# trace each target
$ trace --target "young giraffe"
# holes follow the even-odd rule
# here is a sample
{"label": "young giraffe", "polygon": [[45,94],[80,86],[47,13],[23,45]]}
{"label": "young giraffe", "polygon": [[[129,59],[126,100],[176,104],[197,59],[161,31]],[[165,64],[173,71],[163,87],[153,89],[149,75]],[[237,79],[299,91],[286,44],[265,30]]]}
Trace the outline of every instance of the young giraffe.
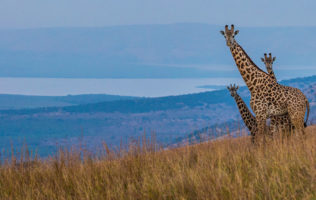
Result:
{"label": "young giraffe", "polygon": [[276,80],[271,77],[265,72],[260,69],[250,58],[240,45],[236,41],[233,37],[238,34],[238,30],[234,31],[234,25],[231,26],[231,30],[228,29],[228,25],[225,26],[225,31],[221,31],[225,38],[227,46],[229,47],[239,71],[251,93],[251,98],[250,105],[256,116],[256,121],[258,129],[258,135],[263,135],[267,118],[274,116],[278,116],[288,114],[292,123],[297,131],[298,130],[304,132],[304,120],[305,112],[308,102],[305,96],[300,90],[283,86],[277,83]]}
{"label": "young giraffe", "polygon": [[245,103],[242,99],[238,94],[237,91],[239,87],[234,84],[227,87],[227,88],[230,92],[231,96],[235,99],[237,105],[242,118],[245,124],[250,132],[252,137],[252,141],[254,142],[254,138],[257,133],[257,126],[256,119],[252,114]]}
{"label": "young giraffe", "polygon": [[[251,113],[246,104],[240,96],[238,95],[237,91],[239,87],[234,84],[227,87],[227,88],[230,92],[231,96],[235,99],[237,105],[242,118],[244,122],[251,134],[252,138],[252,142],[254,142],[254,138],[257,133],[258,129],[255,116]],[[271,118],[269,130],[273,135],[280,132],[280,131],[285,132],[290,132],[292,127],[288,115],[284,115],[282,116],[272,116]],[[278,129],[274,128],[278,126]]]}
{"label": "young giraffe", "polygon": [[[273,64],[276,59],[276,57],[272,57],[272,55],[270,52],[268,57],[266,53],[264,53],[264,58],[261,58],[261,59],[264,63],[266,67],[267,71],[270,76],[271,77],[276,81],[277,81],[276,77],[272,68]],[[306,99],[307,103],[306,102],[307,110],[307,116],[305,124],[304,122],[304,127],[308,126],[307,125],[306,122],[308,121],[310,109],[308,101]],[[285,86],[283,87],[290,89],[288,90],[293,90],[295,93],[296,88],[294,88]],[[287,117],[289,116],[287,115],[286,115]]]}

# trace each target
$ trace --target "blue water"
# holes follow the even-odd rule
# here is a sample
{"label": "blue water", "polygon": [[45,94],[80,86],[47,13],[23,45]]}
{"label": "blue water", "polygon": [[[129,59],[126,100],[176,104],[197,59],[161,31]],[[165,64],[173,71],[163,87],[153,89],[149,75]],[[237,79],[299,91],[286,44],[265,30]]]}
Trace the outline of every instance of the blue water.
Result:
{"label": "blue water", "polygon": [[195,93],[212,90],[212,88],[201,88],[198,86],[211,85],[226,85],[232,83],[244,84],[241,78],[218,78],[196,79],[74,79],[52,78],[0,78],[0,94],[15,94],[32,95],[55,96],[61,96],[71,94],[71,95],[82,94],[107,94],[131,96],[154,97]]}

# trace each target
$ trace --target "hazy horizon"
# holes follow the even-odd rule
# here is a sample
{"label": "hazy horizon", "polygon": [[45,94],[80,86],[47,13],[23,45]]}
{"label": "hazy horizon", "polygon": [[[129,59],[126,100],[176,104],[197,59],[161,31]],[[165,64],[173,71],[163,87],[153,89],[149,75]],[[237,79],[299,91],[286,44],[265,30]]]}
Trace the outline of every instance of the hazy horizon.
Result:
{"label": "hazy horizon", "polygon": [[[0,94],[13,95],[40,96],[55,96],[103,94],[112,95],[143,97],[160,97],[178,95],[183,95],[203,92],[212,91],[225,88],[230,84],[236,84],[240,86],[246,85],[241,77],[201,78],[187,78],[171,79],[166,78],[162,79],[158,78],[154,79],[89,79],[67,78],[0,78],[0,82],[3,87],[0,88]],[[282,78],[278,78],[279,81],[288,80],[297,78],[310,77],[307,75],[303,76],[295,76]]]}
{"label": "hazy horizon", "polygon": [[[316,74],[316,61],[314,53],[316,49],[316,41],[314,36],[316,31],[315,11],[316,2],[309,0],[297,1],[291,0],[274,1],[230,0],[212,1],[198,0],[194,1],[184,0],[162,1],[146,0],[123,1],[105,0],[96,0],[86,1],[82,0],[52,1],[31,0],[27,1],[5,0],[0,3],[0,77],[20,77],[39,78],[112,79],[178,79],[225,78],[229,80],[240,76],[223,37],[219,32],[226,24],[235,24],[240,31],[237,37],[240,42],[249,55],[259,67],[266,70],[260,59],[265,52],[272,52],[277,58],[274,69],[279,80],[283,79],[299,77]],[[11,82],[10,87],[19,87],[19,82]]]}

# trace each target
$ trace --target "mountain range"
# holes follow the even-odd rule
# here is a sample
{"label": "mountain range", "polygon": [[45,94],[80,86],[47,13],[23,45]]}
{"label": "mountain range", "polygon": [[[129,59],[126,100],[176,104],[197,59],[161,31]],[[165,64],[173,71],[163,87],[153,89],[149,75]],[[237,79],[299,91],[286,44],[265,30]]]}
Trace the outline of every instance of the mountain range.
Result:
{"label": "mountain range", "polygon": [[[185,78],[218,77],[238,77],[238,72],[234,69],[235,65],[228,48],[223,37],[219,32],[225,26],[191,23],[182,24],[148,25],[140,25],[118,26],[98,28],[52,28],[30,29],[0,30],[0,77],[37,77],[92,78]],[[240,27],[236,26],[241,32],[235,37],[258,65],[263,66],[259,58],[266,52],[272,52],[277,58],[275,70],[279,78],[306,76],[316,73],[313,66],[316,61],[316,41],[315,37],[316,27]]]}

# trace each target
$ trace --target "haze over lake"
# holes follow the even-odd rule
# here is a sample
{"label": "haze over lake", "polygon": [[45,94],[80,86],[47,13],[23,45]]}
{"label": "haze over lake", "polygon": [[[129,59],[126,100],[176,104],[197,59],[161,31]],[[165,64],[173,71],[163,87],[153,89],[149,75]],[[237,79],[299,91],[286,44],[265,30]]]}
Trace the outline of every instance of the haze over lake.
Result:
{"label": "haze over lake", "polygon": [[[73,95],[80,94],[107,94],[131,96],[154,97],[185,94],[214,90],[218,86],[233,83],[243,84],[242,79],[238,78],[229,78],[231,79],[223,78],[191,79],[75,79],[53,78],[0,78],[0,94],[15,94],[30,95],[53,96]],[[212,87],[204,88],[200,87],[207,85],[215,85],[213,90]]]}
{"label": "haze over lake", "polygon": [[[128,96],[151,97],[159,97],[163,96],[187,94],[214,90],[220,88],[217,86],[224,86],[233,83],[244,85],[244,81],[240,77],[236,78],[230,77],[228,78],[192,78],[188,79],[184,78],[178,79],[110,79],[87,79],[65,78],[0,78],[0,94],[14,94],[27,95],[50,96],[59,96],[85,94],[104,94]],[[279,80],[294,78],[291,76],[281,76]]]}

